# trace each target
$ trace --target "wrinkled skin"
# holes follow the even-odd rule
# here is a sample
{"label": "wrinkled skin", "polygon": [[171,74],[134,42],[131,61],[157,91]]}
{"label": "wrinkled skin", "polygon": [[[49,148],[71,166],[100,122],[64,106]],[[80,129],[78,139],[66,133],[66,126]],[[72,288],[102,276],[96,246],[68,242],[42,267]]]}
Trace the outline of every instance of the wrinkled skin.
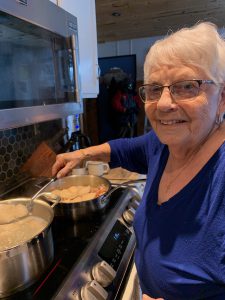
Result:
{"label": "wrinkled skin", "polygon": [[[216,127],[215,121],[217,113],[222,112],[225,110],[224,94],[221,88],[213,84],[203,84],[198,96],[192,99],[183,100],[176,103],[171,96],[168,88],[164,88],[162,95],[158,102],[147,102],[145,105],[145,112],[154,130],[162,143],[167,144],[172,153],[186,156],[201,144]],[[157,83],[161,85],[169,85],[174,82],[191,79],[209,79],[201,71],[185,66],[179,66],[175,67],[167,66],[163,66],[159,69],[154,69],[147,83]]]}

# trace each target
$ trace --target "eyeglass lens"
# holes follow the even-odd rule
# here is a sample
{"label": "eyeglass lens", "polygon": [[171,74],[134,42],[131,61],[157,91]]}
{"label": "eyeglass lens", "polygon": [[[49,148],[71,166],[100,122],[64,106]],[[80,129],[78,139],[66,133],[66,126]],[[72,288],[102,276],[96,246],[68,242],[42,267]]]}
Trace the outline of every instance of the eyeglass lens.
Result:
{"label": "eyeglass lens", "polygon": [[165,87],[169,88],[170,92],[175,100],[182,100],[192,98],[197,96],[199,92],[199,82],[197,81],[191,80],[193,81],[183,81],[175,83],[169,86],[163,86],[152,84],[151,84],[141,87],[140,91],[140,95],[143,101],[147,101],[150,100],[155,101],[159,100]]}

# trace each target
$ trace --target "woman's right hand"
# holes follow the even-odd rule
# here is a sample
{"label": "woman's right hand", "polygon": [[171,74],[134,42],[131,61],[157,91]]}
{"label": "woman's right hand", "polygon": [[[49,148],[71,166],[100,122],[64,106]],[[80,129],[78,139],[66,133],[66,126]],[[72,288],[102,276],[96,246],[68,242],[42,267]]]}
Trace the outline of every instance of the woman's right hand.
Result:
{"label": "woman's right hand", "polygon": [[82,164],[84,157],[84,153],[83,155],[82,150],[78,150],[76,151],[67,153],[59,154],[56,156],[56,160],[52,168],[52,176],[56,176],[57,174],[57,178],[60,178],[65,176],[72,171],[73,168],[77,167]]}
{"label": "woman's right hand", "polygon": [[57,178],[60,178],[65,176],[69,174],[72,170],[74,168],[81,166],[85,161],[90,160],[96,160],[105,162],[109,162],[110,160],[110,155],[111,151],[110,147],[108,143],[105,143],[97,146],[93,146],[83,149],[77,150],[73,152],[66,153],[60,154],[56,156],[56,161],[53,166],[52,169],[52,176],[56,176],[57,174]]}
{"label": "woman's right hand", "polygon": [[153,298],[145,294],[143,294],[142,300],[165,300],[162,298]]}

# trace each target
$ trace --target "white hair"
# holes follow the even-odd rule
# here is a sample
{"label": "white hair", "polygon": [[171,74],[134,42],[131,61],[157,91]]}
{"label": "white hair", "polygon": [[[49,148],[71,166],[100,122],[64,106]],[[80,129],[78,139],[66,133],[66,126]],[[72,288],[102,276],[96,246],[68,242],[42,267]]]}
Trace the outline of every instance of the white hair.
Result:
{"label": "white hair", "polygon": [[225,83],[225,42],[218,32],[215,24],[207,22],[203,22],[189,28],[184,28],[168,36],[161,40],[156,41],[154,45],[150,49],[146,57],[144,65],[144,81],[147,83],[153,69],[158,68],[163,65],[182,66],[196,67],[196,68],[201,70],[211,79],[218,83]]}

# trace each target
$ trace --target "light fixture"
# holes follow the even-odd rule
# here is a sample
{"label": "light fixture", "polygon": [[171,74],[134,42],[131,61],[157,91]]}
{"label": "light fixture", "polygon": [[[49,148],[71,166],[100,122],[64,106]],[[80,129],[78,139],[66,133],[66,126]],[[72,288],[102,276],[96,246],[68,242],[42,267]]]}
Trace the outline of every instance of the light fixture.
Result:
{"label": "light fixture", "polygon": [[121,16],[122,15],[118,12],[114,12],[113,11],[112,16],[117,17]]}

